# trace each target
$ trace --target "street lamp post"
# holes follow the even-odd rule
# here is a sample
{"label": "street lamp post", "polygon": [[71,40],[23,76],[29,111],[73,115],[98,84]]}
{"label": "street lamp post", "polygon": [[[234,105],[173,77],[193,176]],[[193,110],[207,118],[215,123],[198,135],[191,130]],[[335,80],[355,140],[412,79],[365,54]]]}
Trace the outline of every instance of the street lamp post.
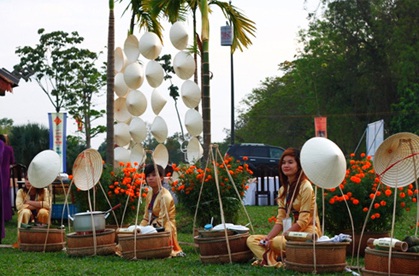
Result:
{"label": "street lamp post", "polygon": [[[231,48],[233,39],[233,29],[230,20],[230,25],[227,21],[226,26],[221,26],[221,46],[230,46],[230,51],[231,73],[231,144],[234,144],[235,137],[234,128],[234,118],[235,120],[234,111],[234,78],[233,53]],[[230,4],[231,6],[231,2],[230,0]]]}

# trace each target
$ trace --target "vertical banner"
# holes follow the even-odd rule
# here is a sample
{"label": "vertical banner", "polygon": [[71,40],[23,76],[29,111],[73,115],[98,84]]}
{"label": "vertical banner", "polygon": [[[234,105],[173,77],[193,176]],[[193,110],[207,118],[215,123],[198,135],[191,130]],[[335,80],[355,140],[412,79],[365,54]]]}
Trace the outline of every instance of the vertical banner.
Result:
{"label": "vertical banner", "polygon": [[368,124],[367,128],[366,143],[366,154],[372,156],[370,157],[374,157],[376,149],[380,146],[384,139],[384,120],[381,120]]}
{"label": "vertical banner", "polygon": [[231,46],[232,44],[233,39],[233,35],[232,26],[228,25],[226,26],[221,26],[221,46]]}
{"label": "vertical banner", "polygon": [[315,137],[323,137],[327,138],[327,117],[316,117],[314,118],[315,132]]}
{"label": "vertical banner", "polygon": [[66,172],[66,131],[67,113],[48,113],[50,134],[50,149],[55,151],[62,159],[61,166],[61,172]]}

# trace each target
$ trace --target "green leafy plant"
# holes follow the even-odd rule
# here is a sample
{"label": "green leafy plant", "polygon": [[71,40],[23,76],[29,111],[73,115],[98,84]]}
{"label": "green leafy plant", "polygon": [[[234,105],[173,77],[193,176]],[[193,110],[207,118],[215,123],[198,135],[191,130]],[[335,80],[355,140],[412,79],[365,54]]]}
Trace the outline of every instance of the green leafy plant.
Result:
{"label": "green leafy plant", "polygon": [[[202,169],[196,165],[180,164],[172,164],[174,175],[178,175],[178,178],[170,183],[172,190],[178,198],[180,204],[193,215],[196,211],[199,195],[200,197],[198,209],[197,223],[202,226],[210,221],[213,216],[214,224],[221,223],[221,213],[216,181],[216,176],[218,180],[225,222],[236,223],[241,204],[241,201],[244,196],[246,190],[248,189],[247,182],[253,173],[249,168],[247,164],[242,164],[231,157],[226,157],[220,162],[215,162],[215,167],[209,167]],[[202,193],[200,193],[202,186]]]}
{"label": "green leafy plant", "polygon": [[[346,201],[349,207],[353,220],[355,232],[360,232],[367,215],[369,215],[366,227],[366,231],[383,232],[388,232],[391,228],[391,221],[393,212],[394,200],[394,193],[397,193],[396,208],[396,217],[401,216],[404,211],[410,211],[411,202],[416,202],[417,191],[412,184],[395,189],[381,183],[374,170],[371,157],[361,153],[357,159],[355,154],[351,154],[348,163],[348,167],[345,178],[341,184],[336,188],[324,190],[326,231],[336,233],[352,229],[349,214],[345,202]],[[321,207],[321,196],[318,196],[318,203]],[[371,206],[371,204],[374,198],[374,202]]]}

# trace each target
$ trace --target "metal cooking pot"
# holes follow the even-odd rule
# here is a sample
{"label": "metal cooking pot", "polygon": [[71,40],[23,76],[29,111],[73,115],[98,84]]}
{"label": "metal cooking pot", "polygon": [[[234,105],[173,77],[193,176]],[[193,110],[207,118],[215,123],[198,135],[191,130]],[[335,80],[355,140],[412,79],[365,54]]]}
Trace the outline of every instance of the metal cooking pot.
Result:
{"label": "metal cooking pot", "polygon": [[121,206],[121,204],[119,204],[104,212],[103,211],[83,212],[74,214],[74,218],[69,215],[68,216],[73,222],[74,228],[76,232],[91,232],[93,231],[92,222],[93,221],[94,228],[96,232],[100,232],[105,230],[105,221],[111,211]]}

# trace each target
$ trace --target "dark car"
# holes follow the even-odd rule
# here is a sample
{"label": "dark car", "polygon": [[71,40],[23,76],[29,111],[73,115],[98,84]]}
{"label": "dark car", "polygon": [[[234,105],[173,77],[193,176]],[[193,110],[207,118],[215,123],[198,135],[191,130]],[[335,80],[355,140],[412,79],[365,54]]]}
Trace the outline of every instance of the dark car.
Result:
{"label": "dark car", "polygon": [[[254,173],[255,176],[264,175],[262,176],[271,175],[278,175],[279,161],[281,156],[285,149],[281,147],[257,143],[244,143],[240,144],[236,144],[229,146],[226,154],[233,157],[237,160],[239,160],[242,162],[246,162]],[[247,157],[247,160],[243,160],[243,157]]]}

